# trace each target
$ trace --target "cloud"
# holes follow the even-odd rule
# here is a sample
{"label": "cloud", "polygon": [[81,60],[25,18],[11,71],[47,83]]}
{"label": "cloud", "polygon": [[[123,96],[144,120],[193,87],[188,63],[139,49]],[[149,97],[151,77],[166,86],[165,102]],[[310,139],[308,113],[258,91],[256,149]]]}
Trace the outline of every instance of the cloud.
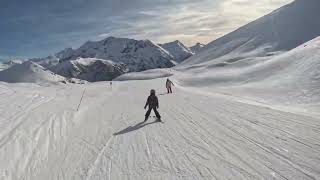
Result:
{"label": "cloud", "polygon": [[262,0],[258,1],[244,0],[222,0],[218,1],[206,0],[201,0],[197,1],[190,1],[181,3],[177,3],[172,7],[169,5],[164,5],[137,12],[131,17],[121,16],[112,20],[124,29],[114,29],[105,34],[123,37],[122,36],[141,39],[148,38],[161,43],[178,39],[189,45],[199,42],[207,43],[228,33],[243,25],[276,9],[283,5],[292,2],[292,0]]}
{"label": "cloud", "polygon": [[23,56],[28,57],[48,55],[66,47],[77,47],[88,40],[98,40],[110,36],[114,36],[141,39],[149,39],[161,43],[171,41],[178,39],[189,45],[199,42],[207,43],[283,5],[293,0],[260,0],[258,1],[246,0],[139,0],[57,0],[53,1],[49,0],[30,0],[26,1],[12,0],[8,1],[6,0],[0,3],[0,38],[2,42],[0,44],[0,49],[3,56]]}

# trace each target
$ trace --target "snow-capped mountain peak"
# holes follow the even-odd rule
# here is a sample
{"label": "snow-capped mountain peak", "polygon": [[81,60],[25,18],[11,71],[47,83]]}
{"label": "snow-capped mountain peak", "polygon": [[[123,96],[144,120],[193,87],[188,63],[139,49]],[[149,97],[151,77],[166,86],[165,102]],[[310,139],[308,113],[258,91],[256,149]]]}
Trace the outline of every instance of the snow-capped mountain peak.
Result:
{"label": "snow-capped mountain peak", "polygon": [[[90,81],[110,80],[126,72],[136,72],[158,68],[168,68],[174,66],[174,57],[164,49],[150,40],[137,40],[124,38],[109,37],[100,41],[88,41],[77,49],[67,48],[51,56],[44,58],[40,58],[30,59],[30,61],[36,62],[58,74],[70,78],[78,78]],[[97,66],[101,64],[101,68]]]}
{"label": "snow-capped mountain peak", "polygon": [[174,57],[175,61],[179,63],[185,60],[193,55],[193,52],[187,47],[182,43],[179,41],[177,40],[175,41],[163,44],[160,46],[166,50]]}
{"label": "snow-capped mountain peak", "polygon": [[55,54],[56,57],[62,60],[67,59],[71,57],[73,55],[74,51],[72,48],[67,48]]}
{"label": "snow-capped mountain peak", "polygon": [[5,70],[1,71],[0,72],[0,81],[9,82],[9,83],[28,82],[36,83],[39,82],[56,82],[64,80],[64,78],[52,72],[38,64],[34,62],[30,61],[26,61],[21,64],[17,64]]}
{"label": "snow-capped mountain peak", "polygon": [[119,63],[114,63],[113,61],[93,58],[79,58],[75,60],[64,61],[52,67],[50,69],[58,74],[68,78],[76,78],[89,81],[91,82],[98,81],[102,81],[111,80],[118,76],[119,76],[127,72],[127,70],[126,65]]}
{"label": "snow-capped mountain peak", "polygon": [[229,59],[237,59],[260,56],[266,56],[271,52],[288,51],[320,35],[320,21],[316,20],[315,17],[320,17],[320,13],[319,9],[320,5],[320,0],[295,0],[295,1],[276,10],[271,13],[260,18],[206,45],[201,52],[189,59],[183,64],[195,64],[204,63],[208,61],[222,62]]}
{"label": "snow-capped mountain peak", "polygon": [[149,69],[160,68],[164,68],[171,67],[175,64],[172,63],[173,57],[166,51],[156,44],[149,40],[138,40],[122,38],[109,37],[103,40],[95,42],[93,41],[89,41],[84,44],[79,48],[75,50],[69,49],[62,52],[64,53],[59,53],[58,57],[64,57],[62,61],[70,60],[74,60],[78,58],[95,58],[107,60],[111,60],[117,63],[122,63],[126,64],[130,71],[141,71]]}
{"label": "snow-capped mountain peak", "polygon": [[201,43],[196,43],[195,45],[190,47],[190,50],[194,53],[196,54],[200,52],[201,50],[205,45]]}

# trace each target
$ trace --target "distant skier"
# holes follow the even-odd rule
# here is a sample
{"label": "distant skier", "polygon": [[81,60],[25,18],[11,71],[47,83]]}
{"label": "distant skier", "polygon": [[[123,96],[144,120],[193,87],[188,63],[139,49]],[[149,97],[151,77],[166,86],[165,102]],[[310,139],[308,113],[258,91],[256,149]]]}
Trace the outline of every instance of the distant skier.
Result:
{"label": "distant skier", "polygon": [[150,96],[148,98],[145,107],[144,105],[144,109],[146,109],[148,105],[148,110],[145,115],[145,121],[144,121],[145,123],[148,119],[150,115],[151,111],[152,110],[153,110],[157,118],[157,121],[160,122],[161,122],[161,117],[158,111],[156,110],[160,107],[159,106],[158,98],[157,98],[155,90],[152,89],[150,92]]}
{"label": "distant skier", "polygon": [[172,93],[172,86],[174,86],[174,85],[171,80],[170,81],[168,77],[166,83],[167,93],[169,93],[167,94]]}

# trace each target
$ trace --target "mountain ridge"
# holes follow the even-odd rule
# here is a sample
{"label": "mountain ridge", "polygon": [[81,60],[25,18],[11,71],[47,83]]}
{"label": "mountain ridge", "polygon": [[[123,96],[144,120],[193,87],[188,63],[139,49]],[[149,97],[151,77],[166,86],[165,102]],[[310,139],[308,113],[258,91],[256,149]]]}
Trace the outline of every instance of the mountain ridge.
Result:
{"label": "mountain ridge", "polygon": [[320,17],[320,11],[316,8],[320,6],[320,1],[314,0],[307,1],[297,0],[280,8],[258,19],[247,24],[224,36],[213,41],[204,47],[200,54],[195,55],[181,64],[190,65],[200,64],[209,61],[214,61],[218,63],[231,59],[241,59],[249,57],[266,56],[271,52],[286,51],[290,50],[298,46],[315,38],[320,35],[320,22],[314,19],[314,17]]}
{"label": "mountain ridge", "polygon": [[177,63],[181,63],[182,62],[193,55],[195,54],[187,47],[181,42],[179,40],[175,40],[175,41],[162,44],[160,46],[169,52],[174,58],[174,59]]}

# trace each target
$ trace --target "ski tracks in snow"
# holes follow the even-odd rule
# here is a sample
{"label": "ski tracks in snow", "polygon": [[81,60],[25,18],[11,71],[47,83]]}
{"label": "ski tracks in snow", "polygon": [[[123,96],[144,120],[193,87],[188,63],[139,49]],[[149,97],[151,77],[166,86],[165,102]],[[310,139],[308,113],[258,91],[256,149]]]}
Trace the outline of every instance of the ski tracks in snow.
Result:
{"label": "ski tracks in snow", "polygon": [[[320,173],[320,120],[313,118],[241,103],[219,97],[196,94],[177,89],[174,94],[159,96],[161,113],[164,123],[156,123],[152,117],[146,123],[142,123],[144,116],[143,106],[149,92],[145,87],[161,89],[160,80],[115,83],[112,91],[105,83],[99,83],[84,85],[86,89],[79,112],[75,111],[84,87],[80,86],[73,86],[62,89],[39,101],[33,101],[29,99],[30,110],[15,114],[21,124],[10,129],[12,136],[1,136],[6,138],[1,140],[1,162],[0,167],[6,179],[84,179],[89,180],[112,179],[137,179],[141,180],[148,179],[184,180],[207,179],[320,179]],[[12,113],[6,117],[14,117]],[[12,161],[8,165],[3,162]]]}

